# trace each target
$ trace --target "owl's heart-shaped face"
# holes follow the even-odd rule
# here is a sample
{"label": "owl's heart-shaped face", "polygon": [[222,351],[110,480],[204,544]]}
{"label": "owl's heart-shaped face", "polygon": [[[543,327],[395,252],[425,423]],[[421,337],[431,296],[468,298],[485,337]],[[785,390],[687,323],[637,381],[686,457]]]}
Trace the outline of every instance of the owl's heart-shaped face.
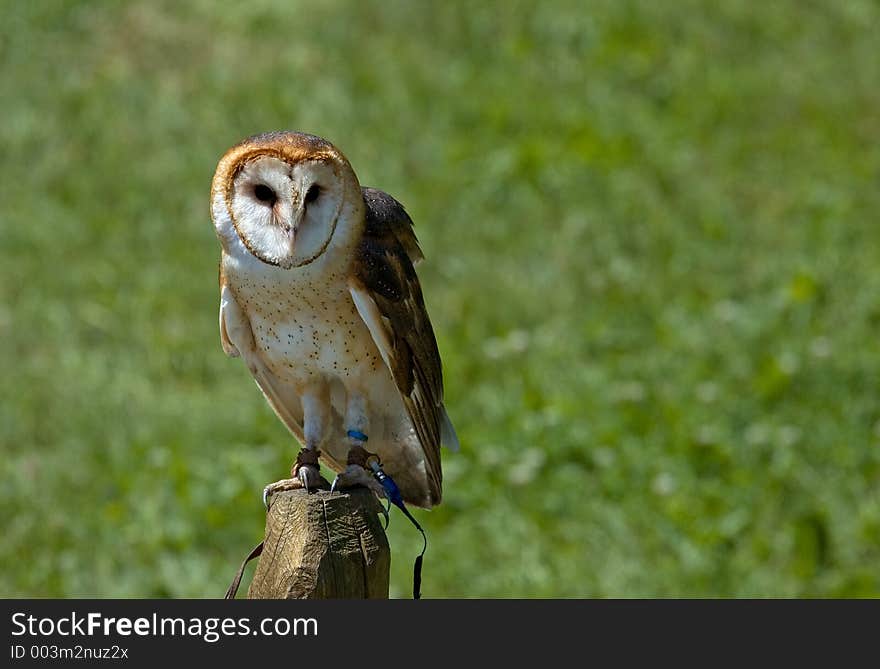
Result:
{"label": "owl's heart-shaped face", "polygon": [[[249,139],[230,150],[219,164],[214,183],[214,220],[222,239],[226,232],[240,239],[247,251],[263,262],[286,269],[307,265],[326,252],[335,234],[350,234],[352,226],[348,219],[362,214],[360,186],[347,160],[329,143],[313,136],[296,133],[269,133]],[[338,225],[344,218],[346,225]]]}
{"label": "owl's heart-shaped face", "polygon": [[234,178],[228,204],[236,228],[243,242],[254,255],[264,261],[286,269],[308,263],[323,253],[335,231],[344,196],[340,177],[330,163],[316,160],[304,160],[291,165],[273,156],[258,156],[245,163]]}

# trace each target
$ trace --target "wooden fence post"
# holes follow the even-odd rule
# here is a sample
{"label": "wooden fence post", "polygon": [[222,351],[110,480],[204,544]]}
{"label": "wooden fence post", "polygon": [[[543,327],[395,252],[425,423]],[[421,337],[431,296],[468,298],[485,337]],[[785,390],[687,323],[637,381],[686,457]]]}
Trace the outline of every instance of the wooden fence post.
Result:
{"label": "wooden fence post", "polygon": [[361,487],[341,492],[318,491],[307,493],[303,490],[286,491],[273,495],[267,517],[264,547],[246,597],[254,599],[387,599],[389,588],[390,548],[378,514],[381,510],[380,504],[372,492]]}

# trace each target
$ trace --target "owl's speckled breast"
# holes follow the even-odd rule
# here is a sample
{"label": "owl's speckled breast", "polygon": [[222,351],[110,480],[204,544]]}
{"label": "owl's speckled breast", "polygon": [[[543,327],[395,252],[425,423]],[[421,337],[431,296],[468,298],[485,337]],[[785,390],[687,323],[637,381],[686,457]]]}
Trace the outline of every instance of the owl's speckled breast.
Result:
{"label": "owl's speckled breast", "polygon": [[342,272],[328,271],[314,265],[286,270],[273,267],[244,267],[234,261],[223,266],[229,285],[240,305],[250,320],[256,346],[260,355],[275,375],[300,387],[315,380],[315,376],[338,377],[345,386],[362,385],[366,377],[387,370],[367,328],[357,311]]}

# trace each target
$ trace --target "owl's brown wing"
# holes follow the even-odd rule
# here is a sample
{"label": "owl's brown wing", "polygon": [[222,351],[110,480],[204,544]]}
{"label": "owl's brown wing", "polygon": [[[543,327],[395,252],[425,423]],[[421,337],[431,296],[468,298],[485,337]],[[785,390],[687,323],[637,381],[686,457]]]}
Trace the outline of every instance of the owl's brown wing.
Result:
{"label": "owl's brown wing", "polygon": [[437,503],[440,499],[442,478],[439,449],[441,444],[457,451],[458,442],[444,407],[441,362],[435,337],[424,303],[421,288],[413,265],[423,257],[412,229],[412,221],[400,203],[382,191],[364,187],[363,192],[366,209],[366,225],[363,237],[355,256],[349,286],[356,306],[392,375],[425,454],[425,461],[432,494]]}

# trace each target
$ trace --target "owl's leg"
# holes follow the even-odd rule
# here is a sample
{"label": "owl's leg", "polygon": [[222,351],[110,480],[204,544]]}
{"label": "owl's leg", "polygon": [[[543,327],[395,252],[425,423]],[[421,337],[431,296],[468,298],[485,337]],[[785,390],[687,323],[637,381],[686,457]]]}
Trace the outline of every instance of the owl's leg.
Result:
{"label": "owl's leg", "polygon": [[319,447],[323,440],[329,423],[331,403],[327,387],[323,386],[319,388],[312,388],[303,394],[302,400],[305,446],[298,455],[297,460],[291,473],[300,480],[307,491],[326,483],[320,476],[318,460],[320,453]]}
{"label": "owl's leg", "polygon": [[349,448],[346,468],[338,474],[332,485],[331,490],[361,486],[371,489],[380,497],[384,497],[384,490],[381,485],[368,471],[368,459],[376,456],[364,448],[368,440],[369,424],[369,419],[366,399],[363,394],[355,392],[349,392],[346,410],[345,423]]}
{"label": "owl's leg", "polygon": [[298,454],[291,471],[292,478],[280,480],[265,487],[263,493],[264,504],[268,509],[268,499],[270,495],[285,490],[305,488],[307,492],[313,489],[329,486],[327,481],[321,477],[319,467],[320,445],[323,440],[330,417],[330,400],[326,387],[312,387],[302,395],[304,446]]}

